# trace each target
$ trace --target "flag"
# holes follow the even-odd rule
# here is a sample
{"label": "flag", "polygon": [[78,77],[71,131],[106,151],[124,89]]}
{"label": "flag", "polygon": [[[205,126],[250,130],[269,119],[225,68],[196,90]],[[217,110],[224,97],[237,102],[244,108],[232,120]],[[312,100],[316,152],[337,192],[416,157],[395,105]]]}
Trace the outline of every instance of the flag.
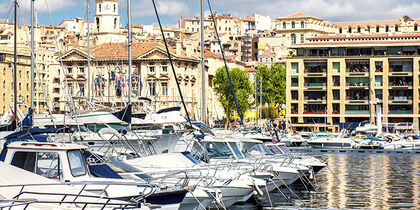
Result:
{"label": "flag", "polygon": [[111,71],[111,76],[110,80],[113,81],[116,79],[116,75],[115,72]]}

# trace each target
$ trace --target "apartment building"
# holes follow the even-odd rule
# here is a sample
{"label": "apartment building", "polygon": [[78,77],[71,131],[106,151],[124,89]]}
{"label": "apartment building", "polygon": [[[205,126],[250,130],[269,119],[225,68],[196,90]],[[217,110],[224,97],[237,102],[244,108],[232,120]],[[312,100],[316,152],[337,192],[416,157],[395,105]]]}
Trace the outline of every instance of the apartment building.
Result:
{"label": "apartment building", "polygon": [[[13,48],[2,48],[0,51],[0,109],[0,113],[4,114],[8,109],[13,108],[14,98],[14,88],[13,79],[14,57]],[[25,106],[30,106],[31,76],[31,65],[30,52],[23,52],[20,48],[19,51],[17,65],[17,98],[18,102],[27,105]],[[21,110],[25,113],[27,110]],[[21,109],[24,106],[20,106]]]}
{"label": "apartment building", "polygon": [[[299,12],[297,13],[277,18],[274,23],[273,34],[276,36],[285,38],[284,46],[289,47],[293,45],[305,43],[307,38],[310,38],[321,35],[327,35],[340,34],[344,35],[359,34],[372,34],[395,33],[409,33],[420,32],[418,25],[420,24],[420,19],[412,19],[408,16],[404,16],[399,19],[391,20],[367,21],[361,21],[353,22],[355,21],[343,22],[329,22],[321,18]],[[281,56],[286,57],[295,53],[292,49],[283,51]]]}
{"label": "apartment building", "polygon": [[304,123],[308,124],[321,123],[336,124],[350,122],[375,121],[375,108],[374,99],[378,99],[382,110],[382,122],[389,125],[396,123],[406,122],[415,124],[419,128],[420,115],[419,111],[420,67],[420,33],[393,33],[330,35],[318,36],[306,39],[305,43],[298,43],[290,47],[297,52],[295,56],[287,58],[286,63],[287,72],[286,87],[286,117],[292,123]]}

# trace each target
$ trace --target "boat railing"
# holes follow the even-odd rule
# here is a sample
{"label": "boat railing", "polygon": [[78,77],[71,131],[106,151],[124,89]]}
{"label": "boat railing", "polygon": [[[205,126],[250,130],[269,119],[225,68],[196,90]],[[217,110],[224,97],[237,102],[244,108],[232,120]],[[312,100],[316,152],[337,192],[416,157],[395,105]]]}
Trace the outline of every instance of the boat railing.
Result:
{"label": "boat railing", "polygon": [[[139,202],[151,195],[156,191],[156,187],[152,185],[148,184],[142,184],[135,182],[128,182],[90,181],[88,182],[77,182],[55,183],[29,184],[0,185],[0,189],[5,188],[17,187],[21,189],[20,190],[17,195],[14,196],[14,199],[18,199],[23,195],[32,195],[49,196],[53,196],[57,198],[57,200],[51,200],[47,201],[43,200],[37,200],[37,203],[65,204],[77,204],[86,206],[97,205],[101,205],[103,208],[113,206],[117,206],[125,208],[131,208],[139,206]],[[130,201],[123,201],[105,196],[106,195],[105,190],[109,188],[109,186],[117,186],[115,185],[127,186],[144,187],[143,192],[136,197],[131,199]],[[81,187],[78,193],[64,193],[52,192],[30,191],[29,187],[49,187],[52,186],[79,186]],[[97,186],[103,186],[103,190],[102,193],[95,195],[96,194],[88,195],[84,194],[86,187],[91,186]],[[81,201],[81,199],[98,199],[103,202]],[[69,198],[73,198],[72,201],[64,201]]]}
{"label": "boat railing", "polygon": [[23,209],[26,209],[30,204],[35,203],[38,201],[35,199],[14,199],[12,200],[0,200],[0,209],[7,208],[12,209],[12,207],[24,206]]}

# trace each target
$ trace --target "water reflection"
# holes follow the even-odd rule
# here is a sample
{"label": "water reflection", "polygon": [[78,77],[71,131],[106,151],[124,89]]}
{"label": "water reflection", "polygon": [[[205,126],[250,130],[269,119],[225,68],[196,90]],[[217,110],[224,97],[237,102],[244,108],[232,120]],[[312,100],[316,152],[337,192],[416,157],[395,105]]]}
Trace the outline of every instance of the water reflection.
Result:
{"label": "water reflection", "polygon": [[[327,170],[322,170],[317,176],[317,183],[318,191],[326,193],[327,201],[321,201],[317,197],[311,196],[309,207],[344,208],[361,208],[381,209],[408,208],[419,209],[420,201],[419,193],[420,185],[420,178],[419,157],[411,155],[362,155],[356,154],[352,155],[346,154],[330,154],[328,164],[331,171]],[[320,206],[313,204],[320,201]]]}
{"label": "water reflection", "polygon": [[[325,168],[317,174],[314,185],[317,190],[307,190],[305,186],[301,185],[293,185],[294,190],[303,201],[299,201],[286,189],[282,188],[282,193],[274,192],[270,194],[273,203],[278,209],[291,208],[293,209],[297,207],[323,209],[327,208],[338,209],[369,208],[367,209],[420,209],[420,155],[375,155],[371,154],[367,155],[363,154],[328,154],[328,168],[330,169]],[[246,203],[247,204],[236,205],[231,209],[257,209],[256,204]],[[266,207],[270,207],[267,197],[262,199],[262,206]]]}

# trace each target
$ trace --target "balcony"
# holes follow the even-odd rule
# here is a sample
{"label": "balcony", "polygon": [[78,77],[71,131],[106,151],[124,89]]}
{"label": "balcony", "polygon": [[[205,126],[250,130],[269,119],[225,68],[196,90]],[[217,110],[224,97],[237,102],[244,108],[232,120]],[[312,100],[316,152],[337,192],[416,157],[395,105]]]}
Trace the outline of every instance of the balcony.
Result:
{"label": "balcony", "polygon": [[390,109],[389,114],[413,114],[413,111],[411,110],[391,110]]}
{"label": "balcony", "polygon": [[412,100],[412,96],[389,96],[389,100],[402,101]]}
{"label": "balcony", "polygon": [[356,96],[346,96],[346,100],[353,101],[364,101],[368,100],[368,96],[360,96],[354,95]]}
{"label": "balcony", "polygon": [[400,80],[393,80],[395,81],[390,81],[388,85],[390,86],[388,87],[397,88],[408,88],[413,86],[413,83],[410,81],[406,82],[408,81]]}
{"label": "balcony", "polygon": [[305,86],[310,87],[321,87],[326,86],[326,83],[305,83]]}
{"label": "balcony", "polygon": [[347,110],[346,109],[345,114],[369,114],[369,110]]}
{"label": "balcony", "polygon": [[298,83],[291,83],[291,87],[298,87]]}
{"label": "balcony", "polygon": [[369,84],[369,82],[349,82],[345,84],[348,86],[346,87],[357,88],[368,88]]}
{"label": "balcony", "polygon": [[327,114],[325,110],[319,110],[317,111],[304,111],[303,114]]}

